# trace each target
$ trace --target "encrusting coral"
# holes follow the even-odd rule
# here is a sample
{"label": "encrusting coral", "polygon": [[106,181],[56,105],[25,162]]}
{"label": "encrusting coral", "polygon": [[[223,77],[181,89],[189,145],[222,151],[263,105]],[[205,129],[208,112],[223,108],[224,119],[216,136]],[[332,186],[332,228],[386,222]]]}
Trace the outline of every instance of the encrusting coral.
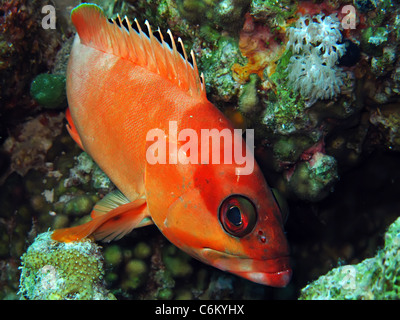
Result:
{"label": "encrusting coral", "polygon": [[400,218],[398,218],[389,228],[385,235],[385,245],[383,249],[378,251],[375,257],[367,259],[356,265],[347,265],[341,266],[330,271],[325,275],[303,288],[301,292],[300,299],[305,300],[313,300],[317,299],[328,300],[359,300],[400,299]]}
{"label": "encrusting coral", "polygon": [[99,246],[90,240],[86,240],[81,242],[61,243],[52,240],[50,236],[52,232],[46,232],[39,235],[21,258],[20,294],[22,299],[37,300],[47,299],[52,300],[85,300],[89,299],[98,300],[107,300],[116,298],[106,290],[103,278],[104,273],[103,266],[103,259]]}

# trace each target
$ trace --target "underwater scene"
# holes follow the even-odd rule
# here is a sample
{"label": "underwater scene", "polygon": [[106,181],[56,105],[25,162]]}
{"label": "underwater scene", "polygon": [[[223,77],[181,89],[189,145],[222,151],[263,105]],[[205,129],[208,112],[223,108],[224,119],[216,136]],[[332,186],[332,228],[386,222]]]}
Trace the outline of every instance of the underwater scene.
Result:
{"label": "underwater scene", "polygon": [[87,4],[77,0],[0,0],[0,300],[400,300],[400,0],[94,0]]}

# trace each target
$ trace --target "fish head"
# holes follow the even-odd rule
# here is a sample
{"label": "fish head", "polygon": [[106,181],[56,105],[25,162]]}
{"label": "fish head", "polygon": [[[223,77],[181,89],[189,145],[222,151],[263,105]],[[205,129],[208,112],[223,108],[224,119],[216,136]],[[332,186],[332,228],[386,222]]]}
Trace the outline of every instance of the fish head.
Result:
{"label": "fish head", "polygon": [[[283,229],[283,223],[280,209],[260,170],[256,164],[253,174],[238,176],[232,166],[222,165],[199,165],[179,169],[185,171],[185,181],[190,181],[176,199],[168,207],[167,212],[162,221],[156,223],[166,237],[177,246],[194,257],[204,262],[220,269],[237,275],[257,283],[277,287],[284,287],[289,283],[292,273],[289,263],[289,247]],[[178,171],[174,176],[179,177]]]}

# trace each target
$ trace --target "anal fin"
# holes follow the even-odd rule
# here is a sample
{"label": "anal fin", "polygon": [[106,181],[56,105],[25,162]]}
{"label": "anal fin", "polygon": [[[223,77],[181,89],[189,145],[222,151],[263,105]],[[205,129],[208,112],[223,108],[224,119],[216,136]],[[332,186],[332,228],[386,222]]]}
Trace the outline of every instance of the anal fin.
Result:
{"label": "anal fin", "polygon": [[150,216],[147,209],[147,204],[145,199],[138,199],[138,200],[118,206],[103,214],[93,215],[95,218],[87,223],[74,227],[55,230],[52,235],[52,239],[61,242],[67,242],[78,241],[90,236],[94,237],[95,240],[102,240],[108,242],[112,240],[118,240],[131,231],[136,228],[148,225],[152,223]]}

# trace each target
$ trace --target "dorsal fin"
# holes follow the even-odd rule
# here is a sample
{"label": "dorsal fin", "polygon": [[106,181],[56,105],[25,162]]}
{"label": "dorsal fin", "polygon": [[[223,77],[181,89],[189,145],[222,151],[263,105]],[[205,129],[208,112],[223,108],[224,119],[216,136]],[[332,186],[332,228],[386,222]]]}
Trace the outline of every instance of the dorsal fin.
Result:
{"label": "dorsal fin", "polygon": [[199,78],[198,70],[193,51],[191,51],[191,55],[193,62],[193,66],[188,62],[186,53],[182,43],[184,57],[181,56],[176,47],[172,34],[168,29],[167,34],[171,37],[172,48],[166,43],[160,31],[158,30],[160,41],[154,36],[148,21],[145,22],[149,36],[144,33],[136,19],[134,21],[138,31],[133,28],[127,17],[122,20],[119,16],[114,20],[108,20],[102,9],[96,5],[84,3],[72,10],[71,17],[72,21],[76,28],[80,38],[81,43],[101,51],[116,55],[159,75],[168,79],[183,90],[189,93],[192,97],[206,99],[206,94],[203,74]]}

